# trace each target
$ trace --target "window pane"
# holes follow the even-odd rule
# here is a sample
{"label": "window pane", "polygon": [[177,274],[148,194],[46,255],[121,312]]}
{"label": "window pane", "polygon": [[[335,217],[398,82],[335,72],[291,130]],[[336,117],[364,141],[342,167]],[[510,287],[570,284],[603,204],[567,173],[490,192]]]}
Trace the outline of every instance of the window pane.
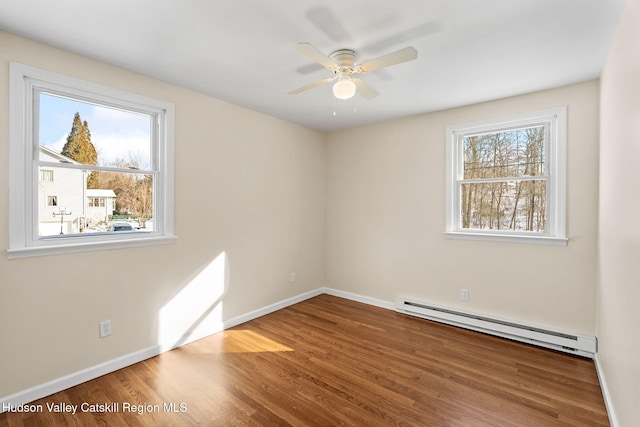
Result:
{"label": "window pane", "polygon": [[544,175],[545,152],[544,147],[544,126],[517,129],[492,133],[467,136],[463,138],[464,162],[464,179],[503,178],[507,177],[538,176]]}
{"label": "window pane", "polygon": [[124,231],[152,231],[153,217],[153,177],[149,174],[99,172],[98,188],[87,188],[86,184],[91,176],[91,172],[61,167],[55,169],[56,182],[40,182],[38,186],[38,236],[47,236],[103,232],[108,233]]}
{"label": "window pane", "polygon": [[546,222],[546,180],[538,180],[534,181],[511,181],[484,183],[465,183],[461,185],[461,223],[463,229],[483,229],[545,232]]}
{"label": "window pane", "polygon": [[[124,163],[133,164],[140,169],[151,169],[151,132],[153,117],[147,114],[121,110],[44,93],[39,94],[39,144],[46,149],[41,150],[39,160],[59,162],[69,161],[84,164],[106,166],[116,166]],[[92,187],[91,178],[88,185]]]}
{"label": "window pane", "polygon": [[53,174],[53,170],[41,169],[40,170],[40,181],[47,182],[53,182],[54,179]]}

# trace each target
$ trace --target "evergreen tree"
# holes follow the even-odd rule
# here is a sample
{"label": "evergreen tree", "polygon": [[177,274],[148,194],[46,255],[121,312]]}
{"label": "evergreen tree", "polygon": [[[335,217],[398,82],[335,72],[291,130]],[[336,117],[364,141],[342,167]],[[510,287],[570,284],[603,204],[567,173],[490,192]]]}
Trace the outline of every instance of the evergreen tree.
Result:
{"label": "evergreen tree", "polygon": [[[77,111],[74,118],[71,130],[67,138],[67,140],[62,150],[61,154],[74,160],[82,164],[93,165],[98,165],[98,159],[97,151],[91,141],[91,135],[87,121],[83,121]],[[92,170],[87,180],[87,188],[98,188],[98,172]]]}

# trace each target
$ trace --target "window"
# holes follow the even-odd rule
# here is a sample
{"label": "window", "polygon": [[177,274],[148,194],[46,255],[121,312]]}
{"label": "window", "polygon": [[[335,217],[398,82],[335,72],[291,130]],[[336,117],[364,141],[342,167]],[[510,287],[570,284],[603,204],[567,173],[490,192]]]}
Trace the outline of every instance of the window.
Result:
{"label": "window", "polygon": [[54,171],[49,169],[41,169],[40,172],[40,181],[43,182],[53,182],[54,180]]}
{"label": "window", "polygon": [[90,197],[88,206],[91,207],[105,207],[105,198],[91,198]]}
{"label": "window", "polygon": [[[12,258],[173,242],[173,105],[163,102],[19,64],[11,63],[10,68],[10,126],[11,137],[10,148],[10,237],[8,255]],[[117,206],[127,213],[127,218],[140,224],[135,233],[115,233],[110,221]]]}
{"label": "window", "polygon": [[553,244],[566,244],[565,227],[565,192],[566,106],[502,119],[447,126],[447,150],[446,237],[470,239],[486,239]]}

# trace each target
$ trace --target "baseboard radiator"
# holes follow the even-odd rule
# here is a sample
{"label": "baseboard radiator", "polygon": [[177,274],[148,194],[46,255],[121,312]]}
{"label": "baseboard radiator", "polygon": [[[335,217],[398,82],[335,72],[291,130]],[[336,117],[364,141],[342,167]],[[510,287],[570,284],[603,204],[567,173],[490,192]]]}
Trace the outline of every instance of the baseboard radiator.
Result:
{"label": "baseboard radiator", "polygon": [[596,352],[596,337],[578,335],[544,329],[540,328],[463,312],[404,298],[399,296],[394,304],[397,312],[480,332],[514,340],[584,357],[593,358]]}

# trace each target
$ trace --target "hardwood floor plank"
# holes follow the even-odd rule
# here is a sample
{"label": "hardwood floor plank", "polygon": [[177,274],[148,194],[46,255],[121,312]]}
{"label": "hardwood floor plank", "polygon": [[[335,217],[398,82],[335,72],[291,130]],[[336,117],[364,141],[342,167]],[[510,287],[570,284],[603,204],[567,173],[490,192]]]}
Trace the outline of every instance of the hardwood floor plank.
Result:
{"label": "hardwood floor plank", "polygon": [[75,415],[45,411],[33,414],[10,413],[0,414],[0,427],[32,425],[91,426],[177,426],[186,425],[237,426],[558,426],[608,426],[608,420],[593,361],[424,320],[328,295],[321,295],[32,403],[41,405],[64,402],[72,405],[91,404],[119,404],[116,412],[79,411]]}

